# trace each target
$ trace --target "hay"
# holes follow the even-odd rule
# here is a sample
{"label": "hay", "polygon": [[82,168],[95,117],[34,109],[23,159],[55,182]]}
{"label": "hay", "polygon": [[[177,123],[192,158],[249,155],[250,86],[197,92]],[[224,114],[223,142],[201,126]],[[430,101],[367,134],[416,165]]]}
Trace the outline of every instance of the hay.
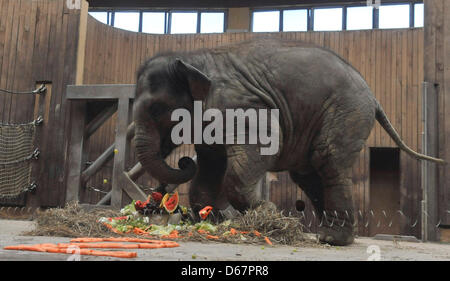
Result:
{"label": "hay", "polygon": [[[217,225],[217,230],[213,235],[220,237],[214,241],[237,244],[267,244],[263,237],[267,237],[275,244],[279,244],[293,246],[299,246],[313,243],[303,232],[305,228],[301,223],[299,218],[294,216],[285,216],[282,211],[279,211],[273,206],[265,204],[253,209],[249,210],[233,219],[228,223],[224,223]],[[193,233],[193,235],[184,239],[190,241],[212,241],[204,236],[198,233]],[[235,228],[239,234],[230,235],[230,228]],[[257,231],[260,235],[254,233]]]}
{"label": "hay", "polygon": [[85,211],[79,206],[77,202],[67,203],[64,208],[54,208],[38,213],[35,220],[37,225],[35,230],[25,233],[25,235],[38,236],[78,237],[109,237],[114,236],[114,233],[110,232],[108,228],[102,224],[98,222],[100,217],[113,217],[119,215],[118,211],[100,209],[89,211]]}
{"label": "hay", "polygon": [[246,211],[244,215],[238,217],[233,220],[232,224],[236,225],[241,231],[251,231],[256,230],[261,233],[262,236],[266,236],[276,243],[286,245],[298,245],[303,243],[307,240],[304,234],[304,227],[297,216],[285,216],[282,211],[279,211],[273,208],[268,208],[264,206],[261,206],[254,209]]}
{"label": "hay", "polygon": [[[183,237],[177,240],[182,241],[213,242],[218,242],[238,244],[266,244],[264,237],[268,237],[274,244],[278,244],[294,246],[312,244],[311,240],[307,238],[303,231],[305,228],[301,223],[299,218],[294,216],[286,216],[280,211],[270,205],[265,204],[255,209],[249,210],[233,219],[219,224],[215,224],[216,231],[209,234],[220,237],[217,239],[208,239],[205,235],[192,230],[192,228],[184,228],[178,232]],[[76,203],[69,203],[63,208],[51,209],[38,213],[35,220],[37,225],[35,230],[24,234],[27,235],[40,236],[77,237],[103,237],[120,236],[112,232],[103,224],[98,221],[102,217],[114,217],[121,216],[119,211],[100,209],[95,209],[88,211],[84,210]],[[230,228],[235,228],[239,234],[231,235]],[[132,233],[123,235],[137,237]],[[257,235],[258,231],[261,235]],[[240,232],[247,232],[243,234]]]}

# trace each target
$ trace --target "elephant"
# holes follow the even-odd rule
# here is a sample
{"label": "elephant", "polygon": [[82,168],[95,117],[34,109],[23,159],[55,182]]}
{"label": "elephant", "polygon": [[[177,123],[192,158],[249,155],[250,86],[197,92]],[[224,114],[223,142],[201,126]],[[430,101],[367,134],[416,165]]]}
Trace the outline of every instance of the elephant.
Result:
{"label": "elephant", "polygon": [[[319,241],[333,245],[348,245],[354,242],[354,211],[352,197],[352,167],[371,131],[376,119],[400,148],[415,158],[444,164],[443,160],[417,153],[408,147],[395,130],[361,74],[333,51],[304,42],[259,38],[231,45],[185,52],[170,52],[157,55],[144,62],[137,72],[136,93],[133,109],[136,154],[145,171],[161,183],[170,184],[179,184],[191,181],[189,189],[189,200],[191,208],[196,212],[208,204],[221,211],[230,205],[239,212],[267,203],[256,197],[255,184],[268,172],[288,171],[291,178],[307,195],[323,221],[318,231]],[[259,150],[263,144],[229,143],[195,143],[196,163],[189,157],[181,158],[178,163],[179,168],[172,168],[164,160],[177,145],[172,141],[171,132],[177,123],[171,117],[174,110],[182,108],[193,114],[195,101],[201,101],[204,109],[217,109],[222,112],[226,109],[279,109],[279,151],[272,155],[262,155]]]}

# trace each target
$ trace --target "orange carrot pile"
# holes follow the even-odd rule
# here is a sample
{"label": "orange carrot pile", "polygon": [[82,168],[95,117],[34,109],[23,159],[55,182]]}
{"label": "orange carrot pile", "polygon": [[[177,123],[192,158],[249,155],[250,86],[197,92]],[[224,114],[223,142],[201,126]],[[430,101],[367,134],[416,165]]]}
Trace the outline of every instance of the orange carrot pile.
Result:
{"label": "orange carrot pile", "polygon": [[[31,245],[27,245],[7,246],[3,248],[6,250],[11,250],[32,251],[54,253],[61,253],[68,254],[74,252],[72,247],[76,247],[80,250],[75,252],[81,255],[104,256],[123,258],[133,258],[137,256],[137,252],[113,251],[104,251],[92,250],[88,248],[115,249],[144,249],[167,248],[177,247],[180,245],[173,241],[154,240],[137,238],[121,237],[117,238],[113,237],[109,238],[95,238],[86,237],[82,238],[77,238],[73,239],[68,243],[48,244],[50,243]],[[132,242],[135,244],[118,243],[120,242]]]}
{"label": "orange carrot pile", "polygon": [[[8,246],[3,248],[6,250],[14,250],[29,251],[33,251],[53,253],[58,253],[69,254],[73,253],[73,249],[68,249],[68,247],[59,247],[58,245],[50,244],[38,244],[34,245],[26,245]],[[84,255],[101,256],[105,256],[121,258],[133,258],[137,256],[136,252],[111,251],[99,251],[87,249],[79,249],[79,252],[77,249],[76,254]]]}

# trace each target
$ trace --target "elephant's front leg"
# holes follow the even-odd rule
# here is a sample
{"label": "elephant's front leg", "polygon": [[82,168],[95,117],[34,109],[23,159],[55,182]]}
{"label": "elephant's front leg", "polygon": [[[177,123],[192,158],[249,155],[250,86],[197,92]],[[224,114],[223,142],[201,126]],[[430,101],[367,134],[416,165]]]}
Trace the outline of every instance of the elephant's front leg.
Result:
{"label": "elephant's front leg", "polygon": [[222,188],[222,183],[227,165],[227,160],[225,147],[220,145],[214,146],[199,145],[196,146],[197,160],[197,173],[191,183],[189,190],[189,197],[190,205],[196,215],[203,207],[210,205],[216,210],[225,209],[229,204],[225,192]]}
{"label": "elephant's front leg", "polygon": [[227,167],[222,186],[231,205],[236,209],[240,211],[255,207],[262,203],[262,199],[258,198],[256,190],[258,182],[273,165],[274,157],[270,156],[261,155],[259,145],[231,145],[226,148],[227,154]]}

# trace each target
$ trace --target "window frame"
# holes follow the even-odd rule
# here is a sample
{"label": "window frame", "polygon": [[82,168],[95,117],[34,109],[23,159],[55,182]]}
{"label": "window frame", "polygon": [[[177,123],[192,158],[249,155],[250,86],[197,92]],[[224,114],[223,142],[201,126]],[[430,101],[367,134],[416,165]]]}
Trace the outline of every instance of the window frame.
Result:
{"label": "window frame", "polygon": [[[341,8],[342,10],[342,17],[341,30],[333,30],[329,32],[337,32],[346,30],[346,6],[344,5],[327,5],[325,6],[319,6],[311,8],[311,30],[309,31],[315,31],[314,28],[314,23],[315,21],[314,16],[314,12],[315,10],[328,9],[332,9]],[[327,32],[325,31],[316,31],[319,32]]]}
{"label": "window frame", "polygon": [[[115,26],[115,14],[116,12],[133,13],[138,13],[139,15],[138,27],[138,31],[133,31],[127,30],[125,31],[136,32],[141,32],[142,28],[142,12],[136,9],[122,9],[120,10],[112,11],[111,14],[112,14],[111,23],[110,25],[115,28],[121,29],[120,28]],[[122,29],[122,30],[126,30],[124,29]]]}
{"label": "window frame", "polygon": [[[338,8],[342,8],[342,30],[339,31],[347,31],[347,9],[351,7],[358,7],[367,6],[366,4],[361,2],[362,3],[336,4],[298,5],[294,6],[284,7],[259,7],[250,9],[250,25],[249,30],[253,33],[253,18],[254,12],[261,12],[280,11],[280,19],[279,28],[278,32],[290,32],[288,31],[283,31],[283,14],[285,10],[298,10],[302,9],[307,10],[308,18],[307,31],[314,31],[314,10],[317,9]],[[423,4],[424,0],[400,0],[393,2],[385,3],[381,2],[381,6],[398,5],[409,5],[409,28],[424,28],[422,27],[415,27],[415,8],[414,10],[416,4]],[[372,29],[379,29],[379,9],[374,7],[372,10]],[[320,32],[327,32],[325,31],[317,31]],[[333,32],[340,32],[338,31],[330,31]],[[367,30],[372,30],[370,29],[364,29]]]}
{"label": "window frame", "polygon": [[309,31],[310,25],[310,19],[311,7],[307,6],[303,6],[305,7],[291,7],[280,10],[280,32],[302,32],[300,31],[284,31],[284,13],[285,11],[296,10],[306,10],[307,12],[307,31]]}
{"label": "window frame", "polygon": [[[227,28],[228,18],[228,9],[169,9],[163,8],[159,9],[157,8],[129,9],[114,9],[94,8],[90,8],[88,12],[107,12],[107,25],[114,27],[115,15],[116,12],[139,12],[139,25],[138,32],[142,34],[143,24],[143,13],[154,12],[165,13],[164,34],[171,34],[171,21],[172,13],[176,12],[177,13],[183,12],[190,13],[197,13],[197,21],[196,34],[200,34],[201,26],[201,13],[224,13],[223,32],[224,34]],[[207,34],[206,32],[201,34]]]}
{"label": "window frame", "polygon": [[[363,4],[351,4],[353,5],[347,4],[349,5],[345,5],[344,10],[345,8],[345,20],[343,17],[343,24],[345,24],[345,29],[342,30],[348,30],[347,27],[348,15],[347,10],[348,8],[359,7],[367,7],[367,5]],[[363,29],[349,30],[352,31],[363,30],[367,30],[378,29],[374,26],[378,25],[378,15],[376,20],[375,18],[375,10],[377,11],[379,10],[374,7],[372,7],[372,28],[368,29]],[[374,22],[377,21],[377,23]]]}
{"label": "window frame", "polygon": [[228,22],[228,10],[226,9],[220,9],[214,10],[209,9],[205,10],[198,10],[198,34],[212,34],[210,33],[201,33],[201,15],[204,13],[222,13],[224,14],[223,31],[222,33],[226,33]]}

